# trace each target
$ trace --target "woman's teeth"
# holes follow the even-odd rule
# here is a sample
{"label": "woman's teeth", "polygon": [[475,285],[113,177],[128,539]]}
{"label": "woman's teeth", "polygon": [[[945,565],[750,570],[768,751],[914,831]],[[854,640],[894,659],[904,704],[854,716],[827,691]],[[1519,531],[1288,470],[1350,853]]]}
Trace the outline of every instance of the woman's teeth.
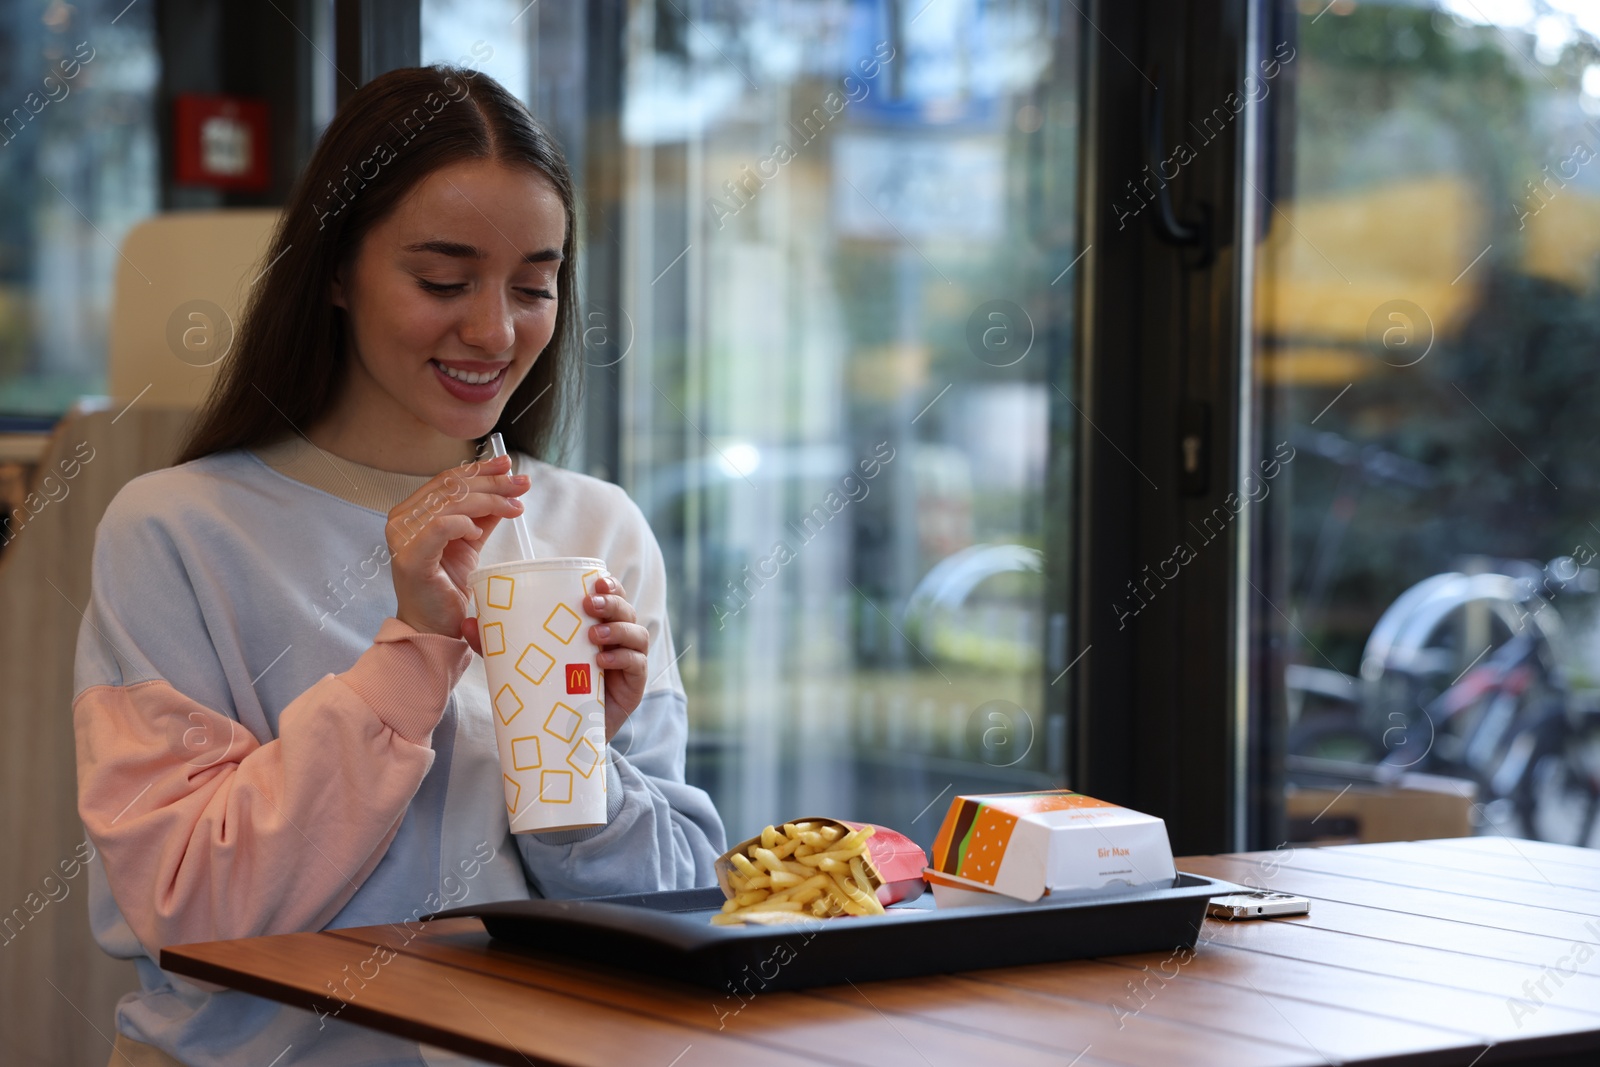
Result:
{"label": "woman's teeth", "polygon": [[448,376],[468,384],[483,384],[498,378],[504,368],[492,372],[474,373],[454,369],[437,361],[433,361],[435,366]]}

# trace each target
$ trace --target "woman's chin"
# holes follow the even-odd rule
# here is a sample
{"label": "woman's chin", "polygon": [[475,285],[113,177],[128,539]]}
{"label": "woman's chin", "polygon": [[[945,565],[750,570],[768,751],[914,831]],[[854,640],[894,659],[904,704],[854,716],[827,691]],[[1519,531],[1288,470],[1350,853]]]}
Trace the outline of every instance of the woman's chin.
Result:
{"label": "woman's chin", "polygon": [[483,410],[468,412],[431,411],[421,421],[441,436],[460,442],[474,442],[486,436],[493,431],[504,405],[495,405],[492,410]]}
{"label": "woman's chin", "polygon": [[465,402],[453,396],[429,397],[430,402],[413,409],[427,425],[443,436],[459,441],[475,441],[492,433],[516,387],[512,382],[504,382],[494,398],[473,402]]}

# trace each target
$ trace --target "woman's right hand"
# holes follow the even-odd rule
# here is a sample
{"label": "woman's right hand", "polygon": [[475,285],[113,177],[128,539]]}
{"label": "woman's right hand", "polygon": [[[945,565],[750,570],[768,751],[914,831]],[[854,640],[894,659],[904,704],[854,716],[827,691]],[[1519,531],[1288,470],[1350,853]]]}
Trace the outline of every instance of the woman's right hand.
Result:
{"label": "woman's right hand", "polygon": [[390,511],[385,530],[397,603],[396,617],[421,632],[464,638],[481,655],[475,618],[467,614],[471,595],[467,577],[478,564],[479,549],[501,519],[522,514],[524,505],[518,498],[531,484],[526,475],[511,475],[511,457],[497,457],[484,461],[474,461],[438,474]]}

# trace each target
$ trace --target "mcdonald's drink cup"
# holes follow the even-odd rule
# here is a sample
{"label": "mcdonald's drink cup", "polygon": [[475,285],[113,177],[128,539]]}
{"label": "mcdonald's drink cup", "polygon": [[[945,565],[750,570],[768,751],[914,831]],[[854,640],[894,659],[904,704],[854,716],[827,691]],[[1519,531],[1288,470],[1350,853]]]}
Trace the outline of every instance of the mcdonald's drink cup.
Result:
{"label": "mcdonald's drink cup", "polygon": [[591,558],[539,558],[479,568],[468,577],[475,598],[502,773],[501,785],[513,833],[583,828],[604,825],[607,805],[603,675],[596,663],[597,648],[587,635],[595,620],[583,612],[582,601],[594,593],[596,579],[610,576],[603,561]]}

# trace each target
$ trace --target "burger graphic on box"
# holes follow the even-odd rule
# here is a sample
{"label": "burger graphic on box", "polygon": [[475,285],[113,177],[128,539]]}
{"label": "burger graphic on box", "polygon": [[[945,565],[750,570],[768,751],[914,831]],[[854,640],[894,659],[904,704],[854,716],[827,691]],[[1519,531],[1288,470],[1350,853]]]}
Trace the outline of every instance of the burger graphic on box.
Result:
{"label": "burger graphic on box", "polygon": [[1176,873],[1163,820],[1064,789],[1024,793],[959,796],[952,801],[934,843],[931,865],[924,872],[940,907],[1035,902],[1047,897],[1076,896],[1172,886]]}

